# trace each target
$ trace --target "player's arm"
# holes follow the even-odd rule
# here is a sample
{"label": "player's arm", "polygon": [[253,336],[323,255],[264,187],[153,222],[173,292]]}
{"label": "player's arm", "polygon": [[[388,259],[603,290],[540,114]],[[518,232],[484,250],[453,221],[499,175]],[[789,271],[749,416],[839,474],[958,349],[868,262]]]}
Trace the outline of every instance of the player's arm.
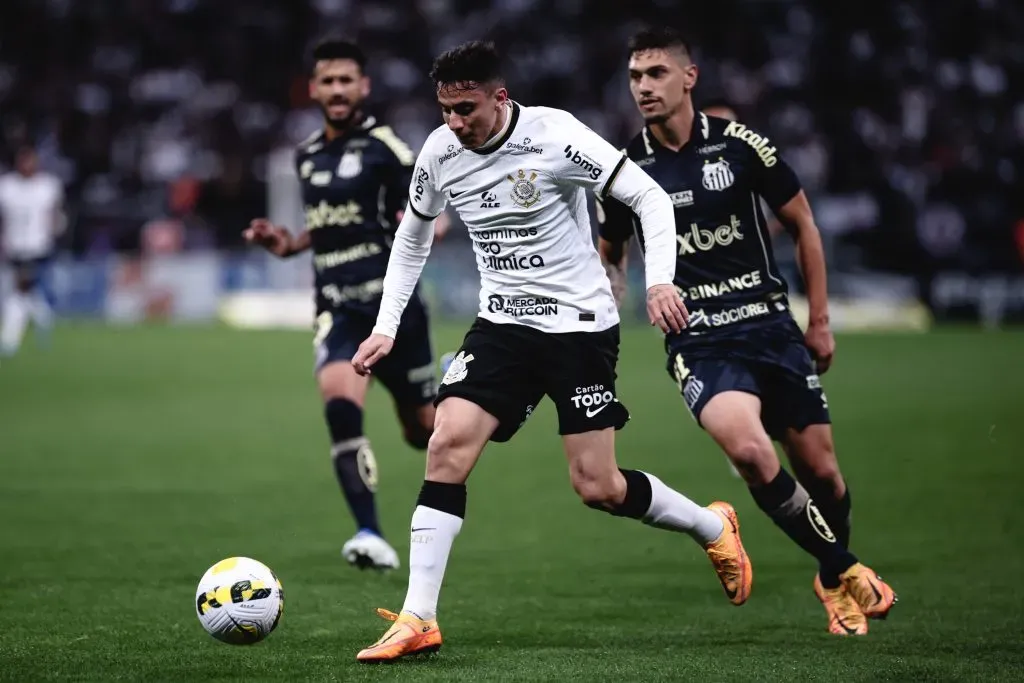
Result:
{"label": "player's arm", "polygon": [[[243,231],[243,237],[248,242],[262,247],[271,253],[281,258],[288,258],[303,252],[311,247],[311,236],[309,230],[303,230],[294,236],[287,227],[275,225],[267,218],[258,218],[251,221],[249,227]],[[300,167],[301,154],[297,153],[294,158],[296,178],[302,178]]]}
{"label": "player's arm", "polygon": [[402,315],[413,293],[431,249],[434,221],[444,207],[444,197],[437,191],[428,164],[429,152],[423,151],[412,176],[409,192],[410,201],[396,231],[383,284],[381,303],[376,322],[371,334],[360,346],[352,361],[353,366],[360,375],[367,375],[374,364],[389,353],[396,337]]}
{"label": "player's arm", "polygon": [[557,170],[559,178],[594,191],[600,201],[611,197],[625,204],[639,217],[645,249],[645,269],[648,314],[652,325],[657,325],[664,331],[679,332],[686,324],[687,312],[673,285],[676,255],[674,209],[669,196],[652,178],[624,154],[577,120],[569,116],[566,123],[566,139],[573,140],[564,150],[564,159]]}
{"label": "player's arm", "polygon": [[310,248],[311,244],[311,238],[309,230],[304,230],[294,236],[286,227],[275,225],[265,217],[252,220],[247,230],[243,231],[243,236],[248,242],[259,245],[271,253],[282,258],[289,258]]}
{"label": "player's arm", "polygon": [[804,282],[809,306],[809,316],[805,340],[816,359],[819,372],[826,372],[834,355],[835,345],[830,326],[827,285],[827,271],[822,240],[807,198],[792,168],[779,155],[769,157],[769,161],[774,160],[769,167],[764,160],[752,153],[751,162],[758,170],[758,190],[796,244],[797,260]]}
{"label": "player's arm", "polygon": [[805,284],[808,301],[809,311],[806,341],[816,358],[819,372],[825,372],[831,364],[835,349],[834,339],[830,329],[830,322],[827,287],[827,270],[822,240],[806,195],[802,189],[794,197],[774,211],[795,241],[797,261]]}
{"label": "player's arm", "polygon": [[603,200],[598,199],[596,206],[598,222],[598,251],[610,282],[617,306],[621,308],[627,288],[628,246],[633,233],[632,228],[633,215],[630,209],[614,198],[607,197]]}

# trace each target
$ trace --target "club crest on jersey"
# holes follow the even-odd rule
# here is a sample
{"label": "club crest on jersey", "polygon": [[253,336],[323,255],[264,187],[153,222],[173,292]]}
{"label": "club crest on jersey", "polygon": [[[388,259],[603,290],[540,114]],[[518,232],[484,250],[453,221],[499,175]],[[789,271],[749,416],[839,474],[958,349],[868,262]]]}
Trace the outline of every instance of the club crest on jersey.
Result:
{"label": "club crest on jersey", "polygon": [[509,195],[515,204],[524,208],[528,208],[535,204],[540,199],[541,193],[534,183],[538,173],[531,171],[528,179],[526,173],[521,169],[517,171],[517,176],[508,175],[507,179],[514,184]]}
{"label": "club crest on jersey", "polygon": [[343,178],[351,178],[356,176],[362,171],[362,153],[358,151],[346,151],[342,156],[336,171],[338,177]]}
{"label": "club crest on jersey", "polygon": [[702,184],[706,189],[714,191],[721,191],[726,189],[734,183],[735,177],[730,167],[729,162],[720,157],[718,161],[714,162],[706,161],[702,169],[703,173]]}
{"label": "club crest on jersey", "polygon": [[475,358],[472,354],[467,354],[463,351],[459,351],[458,355],[454,358],[443,378],[441,383],[445,385],[450,385],[462,381],[468,374],[467,364]]}

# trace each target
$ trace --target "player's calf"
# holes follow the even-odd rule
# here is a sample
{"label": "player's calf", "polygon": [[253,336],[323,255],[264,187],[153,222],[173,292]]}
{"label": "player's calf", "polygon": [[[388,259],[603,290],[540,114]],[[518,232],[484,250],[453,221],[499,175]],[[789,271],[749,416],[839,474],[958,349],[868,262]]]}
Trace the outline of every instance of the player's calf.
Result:
{"label": "player's calf", "polygon": [[784,449],[799,481],[809,493],[842,546],[848,549],[850,543],[852,502],[848,486],[841,473],[834,447],[831,424],[812,424],[802,430],[788,429],[783,442]]}
{"label": "player's calf", "polygon": [[335,474],[357,524],[357,528],[382,536],[375,503],[375,494],[378,482],[378,470],[376,460],[368,440],[363,433],[363,410],[347,398],[332,398],[326,402],[324,412],[332,440],[331,453]]}
{"label": "player's calf", "polygon": [[700,415],[701,424],[737,465],[747,482],[752,496],[760,508],[799,546],[818,560],[822,581],[826,588],[836,588],[839,584],[839,575],[858,561],[841,543],[809,494],[789,473],[782,469],[770,440],[761,423],[759,397],[740,391],[728,391],[716,395],[708,401]]}

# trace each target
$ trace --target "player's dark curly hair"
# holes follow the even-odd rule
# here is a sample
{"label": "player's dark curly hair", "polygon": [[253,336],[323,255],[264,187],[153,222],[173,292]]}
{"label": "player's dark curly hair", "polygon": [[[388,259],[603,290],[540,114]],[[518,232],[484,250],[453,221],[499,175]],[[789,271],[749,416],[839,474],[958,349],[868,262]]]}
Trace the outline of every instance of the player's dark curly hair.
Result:
{"label": "player's dark curly hair", "polygon": [[337,38],[326,38],[319,41],[312,50],[310,68],[311,73],[315,70],[316,64],[321,61],[346,59],[354,61],[359,67],[364,72],[367,61],[365,54],[359,46],[352,42]]}
{"label": "player's dark curly hair", "polygon": [[631,57],[634,53],[652,50],[679,50],[687,57],[692,57],[692,48],[688,39],[679,30],[666,26],[646,27],[636,32],[628,41],[628,53]]}
{"label": "player's dark curly hair", "polygon": [[500,56],[493,42],[471,41],[458,46],[443,53],[434,60],[430,74],[436,88],[445,85],[451,85],[462,82],[477,84],[489,84],[504,85]]}

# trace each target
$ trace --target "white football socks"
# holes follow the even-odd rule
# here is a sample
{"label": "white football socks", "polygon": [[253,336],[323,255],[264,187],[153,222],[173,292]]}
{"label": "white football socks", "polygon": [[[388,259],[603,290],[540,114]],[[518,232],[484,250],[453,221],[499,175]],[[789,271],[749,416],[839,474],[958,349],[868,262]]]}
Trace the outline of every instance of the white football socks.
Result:
{"label": "white football socks", "polygon": [[15,293],[10,295],[5,299],[2,314],[2,326],[0,326],[0,352],[12,354],[19,349],[31,314],[31,302],[28,297],[20,293]]}
{"label": "white football socks", "polygon": [[644,523],[655,527],[688,534],[703,546],[719,537],[723,531],[724,525],[720,517],[712,511],[695,503],[682,494],[670,488],[659,479],[649,473],[643,472],[650,481],[652,492],[651,506],[643,519]]}
{"label": "white football socks", "polygon": [[463,518],[418,504],[412,516],[409,564],[409,584],[402,611],[411,613],[423,620],[435,620],[439,595],[447,562],[453,543],[463,524]]}

